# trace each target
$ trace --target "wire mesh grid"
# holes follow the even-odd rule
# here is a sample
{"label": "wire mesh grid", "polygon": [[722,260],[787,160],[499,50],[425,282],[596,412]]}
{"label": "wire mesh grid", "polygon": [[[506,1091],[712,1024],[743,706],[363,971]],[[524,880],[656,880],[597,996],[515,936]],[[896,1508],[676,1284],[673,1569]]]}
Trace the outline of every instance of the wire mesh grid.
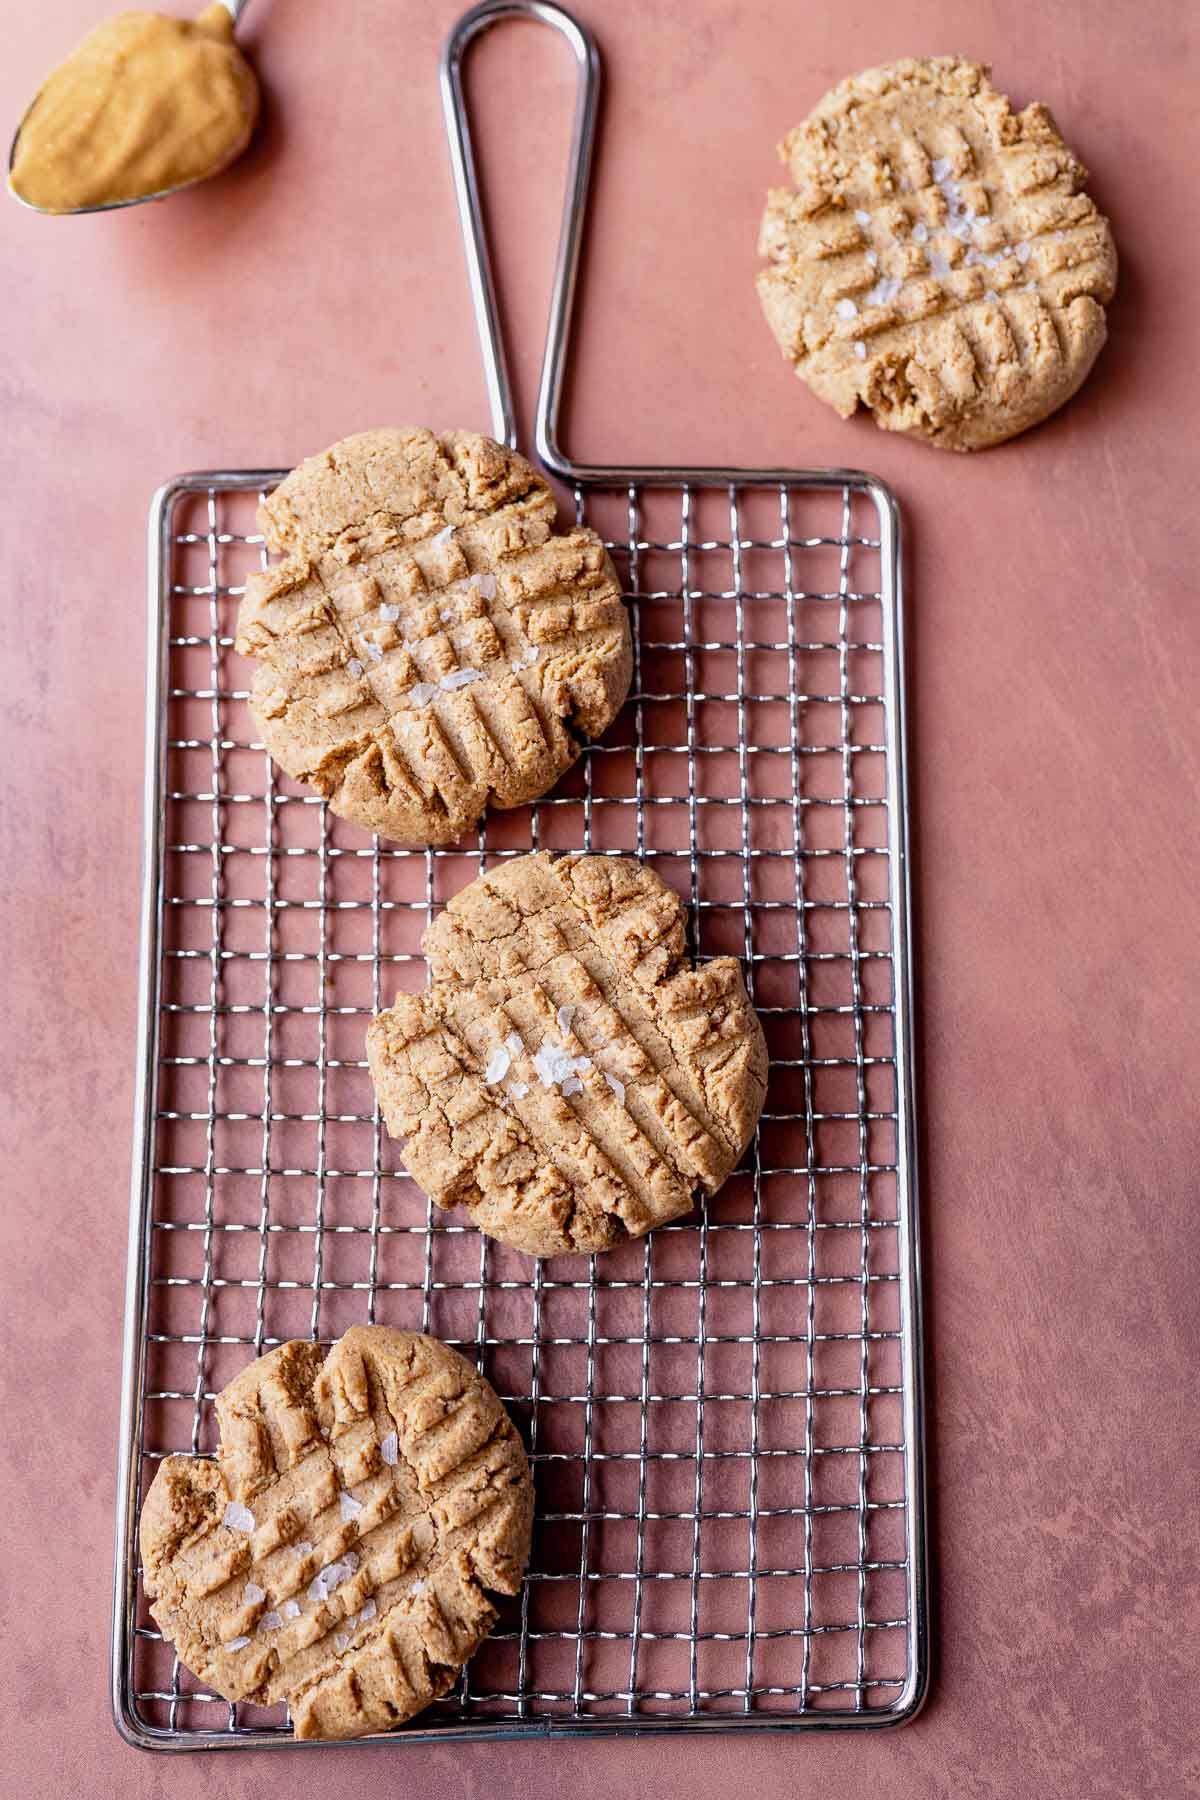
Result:
{"label": "wire mesh grid", "polygon": [[[159,496],[152,634],[161,673],[151,701],[153,860],[148,922],[142,1165],[135,1186],[125,1418],[127,1460],[113,1636],[117,1721],[133,1741],[167,1748],[288,1741],[285,1715],[219,1699],[181,1667],[148,1616],[134,1545],[139,1502],[162,1455],[216,1451],[213,1397],[245,1362],[291,1336],[330,1341],[356,1321],[432,1331],[477,1361],[519,1424],[534,1467],[537,1507],[530,1576],[456,1686],[401,1738],[694,1725],[888,1723],[916,1710],[924,1680],[923,1543],[910,1100],[896,571],[879,491],[867,479],[574,489],[574,509],[609,542],[630,602],[636,657],[631,698],[612,729],[540,803],[486,817],[469,844],[408,852],[368,838],[274,768],[255,740],[232,636],[243,580],[265,555],[252,520],[261,476],[182,477]],[[479,872],[535,848],[642,856],[687,902],[694,953],[739,955],[768,1039],[772,1073],[755,1143],[725,1187],[687,1219],[594,1258],[527,1259],[430,1205],[382,1128],[363,1054],[367,1019],[397,991],[425,984],[420,935],[440,907]]]}

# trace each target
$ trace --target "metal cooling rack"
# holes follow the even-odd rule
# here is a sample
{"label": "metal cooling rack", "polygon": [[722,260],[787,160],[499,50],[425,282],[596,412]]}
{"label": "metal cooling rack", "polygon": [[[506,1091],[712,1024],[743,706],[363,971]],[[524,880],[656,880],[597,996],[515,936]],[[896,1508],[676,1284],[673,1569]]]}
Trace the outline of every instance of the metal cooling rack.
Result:
{"label": "metal cooling rack", "polygon": [[[291,1336],[331,1340],[363,1320],[431,1331],[476,1358],[523,1430],[536,1476],[537,1512],[529,1579],[452,1693],[387,1742],[656,1730],[888,1725],[913,1716],[927,1679],[918,1259],[912,1088],[898,523],[892,497],[872,478],[848,471],[600,469],[571,464],[557,449],[557,415],[594,127],[598,61],[592,40],[556,7],[501,2],[469,13],[447,44],[441,77],[496,436],[514,442],[512,410],[459,78],[466,44],[497,17],[535,15],[564,34],[581,81],[537,428],[538,451],[612,549],[630,604],[636,655],[632,695],[614,726],[543,801],[484,819],[473,841],[451,850],[402,851],[365,836],[275,769],[255,740],[233,628],[246,572],[264,559],[253,506],[282,470],[185,475],[156,495],[150,522],[148,740],[140,1048],[113,1633],[113,1697],[118,1728],[136,1745],[176,1749],[290,1744],[285,1715],[220,1700],[180,1666],[149,1620],[135,1549],[139,1503],[162,1455],[215,1451],[214,1395],[246,1361]],[[432,1208],[382,1129],[362,1051],[366,1020],[399,989],[424,985],[420,933],[454,892],[505,857],[556,848],[643,856],[686,899],[696,954],[740,954],[773,1060],[760,1131],[737,1174],[691,1217],[598,1257],[534,1262]]]}

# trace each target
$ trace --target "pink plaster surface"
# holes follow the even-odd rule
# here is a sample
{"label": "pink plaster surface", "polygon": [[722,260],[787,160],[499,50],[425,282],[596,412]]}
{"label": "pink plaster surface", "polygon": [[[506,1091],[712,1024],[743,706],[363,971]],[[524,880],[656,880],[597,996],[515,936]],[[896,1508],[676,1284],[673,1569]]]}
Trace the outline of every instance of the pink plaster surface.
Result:
{"label": "pink plaster surface", "polygon": [[[534,1794],[568,1777],[594,1795],[748,1793],[951,1797],[1190,1795],[1200,1791],[1196,1550],[1196,790],[1200,757],[1195,480],[1200,383],[1194,345],[1196,23],[1181,0],[1072,7],[900,0],[891,5],[580,3],[601,36],[609,74],[570,445],[590,457],[866,465],[896,487],[907,523],[937,1653],[931,1702],[907,1731],[870,1737],[711,1738],[345,1752],[302,1764],[285,1756],[153,1759],[119,1742],[107,1711],[107,1634],[133,1060],[142,753],[144,511],[152,488],[181,468],[282,464],[371,422],[487,425],[434,86],[436,49],[456,6],[380,0],[316,7],[259,0],[246,23],[270,99],[259,141],[238,170],[161,208],[59,223],[0,204],[4,318],[0,515],[10,622],[4,673],[2,871],[7,1175],[0,1248],[6,1334],[0,1510],[11,1526],[3,1592],[5,1788],[16,1794],[282,1795],[309,1781],[328,1800],[397,1786],[412,1795]],[[992,60],[1002,89],[1047,100],[1087,164],[1122,253],[1111,341],[1084,395],[1038,433],[975,460],[951,459],[833,417],[786,373],[756,308],[754,236],[777,140],[841,74],[894,55],[946,50]],[[554,231],[567,76],[552,41],[515,27],[481,54],[482,127],[524,393],[531,392]],[[14,122],[39,78],[95,17],[90,0],[45,0],[8,20],[0,117]]]}

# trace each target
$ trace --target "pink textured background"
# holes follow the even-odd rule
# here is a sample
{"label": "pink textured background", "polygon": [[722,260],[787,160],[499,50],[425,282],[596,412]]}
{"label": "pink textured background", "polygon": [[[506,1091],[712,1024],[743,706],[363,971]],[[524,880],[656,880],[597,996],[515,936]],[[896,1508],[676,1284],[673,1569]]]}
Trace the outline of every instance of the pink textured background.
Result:
{"label": "pink textured background", "polygon": [[[1194,480],[1200,385],[1194,345],[1196,19],[1183,0],[959,7],[945,0],[823,4],[586,0],[609,72],[572,446],[593,456],[865,464],[896,486],[908,526],[937,1655],[932,1701],[902,1734],[354,1751],[300,1764],[285,1757],[153,1760],[120,1744],[107,1716],[107,1629],[132,1077],[142,748],[143,519],[151,488],[182,467],[286,463],[348,431],[383,421],[486,425],[436,97],[434,59],[454,1],[364,0],[342,7],[259,0],[246,23],[271,99],[261,138],[238,171],[164,207],[58,223],[0,204],[0,280],[5,298],[0,520],[7,576],[2,839],[6,1141],[4,1398],[0,1512],[21,1534],[4,1567],[2,1727],[7,1786],[26,1795],[229,1796],[315,1786],[326,1800],[402,1785],[410,1795],[534,1794],[568,1778],[594,1795],[819,1792],[828,1796],[1180,1796],[1200,1790],[1196,1560],[1196,790],[1200,753]],[[777,139],[840,74],[889,56],[949,49],[992,60],[1003,89],[1049,101],[1085,161],[1123,255],[1111,342],[1085,394],[1045,429],[976,461],[954,460],[834,419],[786,374],[756,310],[754,234]],[[556,44],[517,27],[485,49],[485,129],[525,392],[538,360],[567,90]],[[94,18],[92,0],[46,0],[11,12],[0,79],[0,117],[14,122],[38,79]]]}

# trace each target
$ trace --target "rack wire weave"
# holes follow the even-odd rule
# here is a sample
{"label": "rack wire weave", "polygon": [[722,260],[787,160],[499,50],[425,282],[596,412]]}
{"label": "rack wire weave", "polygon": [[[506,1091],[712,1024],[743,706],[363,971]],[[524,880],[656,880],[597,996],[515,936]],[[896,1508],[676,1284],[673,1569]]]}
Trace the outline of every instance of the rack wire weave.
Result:
{"label": "rack wire weave", "polygon": [[[529,1579],[453,1692],[399,1736],[406,1739],[689,1726],[890,1723],[912,1715],[926,1680],[897,587],[888,498],[866,476],[574,488],[575,510],[606,537],[626,585],[636,643],[633,691],[620,719],[548,798],[488,818],[463,848],[407,852],[366,837],[276,770],[255,741],[232,631],[243,580],[264,554],[252,522],[263,472],[182,477],[160,493],[152,520],[151,721],[142,1159],[136,1172],[114,1650],[117,1723],[135,1743],[172,1748],[288,1742],[284,1715],[223,1702],[182,1670],[149,1621],[134,1550],[137,1508],[162,1455],[216,1450],[213,1396],[245,1361],[293,1335],[331,1340],[354,1321],[431,1330],[479,1361],[524,1433],[536,1476],[537,1518]],[[530,1261],[430,1207],[382,1129],[362,1054],[366,1019],[398,989],[424,985],[420,933],[452,894],[496,861],[537,847],[643,856],[687,901],[696,954],[740,954],[773,1058],[764,1119],[739,1172],[694,1216],[597,1258]]]}

